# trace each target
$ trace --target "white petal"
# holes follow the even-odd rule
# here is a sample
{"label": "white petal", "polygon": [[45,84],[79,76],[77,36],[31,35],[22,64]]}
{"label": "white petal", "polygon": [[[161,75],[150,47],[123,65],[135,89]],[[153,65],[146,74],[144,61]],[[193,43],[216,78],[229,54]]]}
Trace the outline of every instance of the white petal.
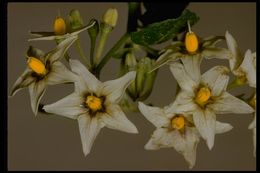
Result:
{"label": "white petal", "polygon": [[252,50],[247,50],[245,54],[244,60],[243,61],[239,68],[240,69],[244,72],[247,78],[248,82],[250,86],[256,88],[256,70],[254,62],[255,63],[254,57],[251,51]]}
{"label": "white petal", "polygon": [[200,55],[196,55],[192,56],[185,56],[181,58],[182,63],[183,62],[185,69],[191,78],[198,84],[199,84],[201,76],[200,70],[200,66],[202,58]]}
{"label": "white petal", "polygon": [[160,127],[166,126],[168,125],[170,121],[164,114],[164,113],[163,109],[156,107],[148,106],[142,103],[143,102],[138,102],[138,107],[140,111],[145,117],[145,118],[149,121],[154,125],[159,128]]}
{"label": "white petal", "polygon": [[166,109],[166,112],[169,113],[173,112],[178,113],[187,113],[187,114],[191,113],[195,110],[196,110],[198,106],[194,102],[194,93],[192,93],[184,91],[180,91],[176,97],[176,98],[173,104]]}
{"label": "white petal", "polygon": [[205,58],[210,59],[214,58],[221,59],[229,59],[229,60],[233,58],[234,58],[229,50],[225,48],[213,47],[207,47],[203,49],[202,53],[202,57]]}
{"label": "white petal", "polygon": [[147,150],[156,150],[162,148],[166,148],[173,147],[174,138],[173,137],[172,133],[169,133],[169,130],[166,128],[159,128],[155,130],[152,135],[151,138],[144,147]]}
{"label": "white petal", "polygon": [[214,103],[207,105],[210,108],[217,114],[237,113],[240,114],[246,113],[250,113],[254,112],[254,109],[248,105],[248,104],[241,100],[235,97],[227,92],[223,92],[219,97],[214,100]]}
{"label": "white petal", "polygon": [[218,96],[224,91],[225,91],[228,84],[229,79],[228,72],[229,74],[229,70],[227,67],[223,66],[216,66],[205,72],[202,76],[202,82],[210,87],[211,91],[211,94],[214,96]]}
{"label": "white petal", "polygon": [[129,133],[138,133],[138,131],[134,124],[130,122],[127,118],[124,113],[118,105],[111,105],[107,107],[107,113],[103,113],[101,116],[101,121],[104,122],[105,126],[109,127],[107,128],[118,130]]}
{"label": "white petal", "polygon": [[50,73],[48,74],[47,79],[46,81],[48,85],[54,85],[64,83],[76,81],[77,77],[76,75],[67,69],[65,65],[64,65],[59,61],[57,61],[53,63],[52,66]]}
{"label": "white petal", "polygon": [[130,71],[132,72],[129,72],[123,76],[117,79],[104,82],[103,85],[102,94],[104,94],[110,102],[115,103],[119,102],[123,95],[126,89],[130,83],[134,81],[136,74],[136,72],[134,71]]}
{"label": "white petal", "polygon": [[55,49],[48,53],[47,57],[46,55],[46,59],[50,60],[51,63],[64,57],[65,54],[70,46],[76,41],[77,37],[78,36],[74,36],[72,37],[66,38],[66,39],[59,43]]}
{"label": "white petal", "polygon": [[193,89],[196,88],[197,85],[195,81],[192,80],[192,79],[187,72],[182,64],[178,62],[177,62],[170,64],[170,69],[172,73],[177,81],[180,87],[184,90],[188,91],[193,92]]}
{"label": "white petal", "polygon": [[46,85],[44,80],[39,80],[41,81],[31,83],[29,86],[29,91],[31,103],[31,107],[33,112],[35,115],[36,116],[38,112],[38,107],[42,97],[43,97],[44,94],[46,90]]}
{"label": "white petal", "polygon": [[83,100],[77,93],[73,93],[56,102],[52,104],[46,105],[43,108],[45,111],[51,113],[67,117],[68,118],[76,119],[79,115],[87,112],[86,108],[82,107]]}
{"label": "white petal", "polygon": [[[32,41],[45,40],[50,40],[63,39],[72,37],[76,36],[81,32],[91,27],[96,23],[94,21],[93,23],[87,26],[85,26],[82,28],[74,32],[65,34],[63,35],[51,35],[51,33],[55,34],[52,32],[38,32],[40,33],[35,32],[31,32],[32,35],[37,36],[39,37],[36,38],[28,39],[28,41]],[[43,34],[47,35],[49,36],[44,36]]]}
{"label": "white petal", "polygon": [[231,52],[233,56],[232,57],[229,61],[231,71],[232,71],[237,68],[237,67],[241,61],[242,58],[241,53],[239,49],[236,41],[232,35],[227,31],[226,31],[225,35],[226,41],[228,48]]}
{"label": "white petal", "polygon": [[151,71],[153,71],[168,63],[168,62],[172,62],[179,59],[181,56],[182,58],[182,54],[178,52],[176,52],[170,49],[169,48],[166,52],[161,55],[160,56],[156,61]]}
{"label": "white petal", "polygon": [[193,117],[194,123],[202,137],[202,138],[206,140],[208,148],[211,150],[213,148],[214,144],[215,133],[216,125],[216,115],[212,112],[207,109],[205,110],[198,110],[194,112]]}
{"label": "white petal", "polygon": [[221,134],[229,131],[234,128],[233,127],[232,125],[231,127],[231,125],[227,123],[223,123],[218,121],[216,121],[216,128],[215,133],[217,134]]}
{"label": "white petal", "polygon": [[99,123],[97,118],[95,117],[91,118],[89,115],[83,114],[78,117],[79,130],[82,144],[83,152],[85,156],[89,153],[96,138],[102,128],[103,127],[104,127],[102,123]]}
{"label": "white petal", "polygon": [[35,77],[34,79],[31,75],[32,71],[27,68],[22,74],[16,81],[13,86],[11,90],[10,96],[12,96],[16,94],[19,90],[24,88],[28,86],[33,82],[35,81]]}
{"label": "white petal", "polygon": [[[88,89],[92,92],[97,92],[98,89],[101,84],[101,82],[91,73],[88,70],[80,61],[76,60],[74,60],[70,59],[70,64],[72,71],[76,73],[81,78],[78,84],[80,85],[84,85],[84,86],[88,87]],[[84,84],[81,83],[84,82]]]}
{"label": "white petal", "polygon": [[173,145],[176,151],[183,155],[186,161],[188,162],[190,170],[195,164],[196,158],[196,153],[197,145],[199,141],[199,135],[196,129],[197,128],[193,128],[187,127],[185,130],[184,136],[183,136],[177,131],[172,132],[174,140],[173,141]]}

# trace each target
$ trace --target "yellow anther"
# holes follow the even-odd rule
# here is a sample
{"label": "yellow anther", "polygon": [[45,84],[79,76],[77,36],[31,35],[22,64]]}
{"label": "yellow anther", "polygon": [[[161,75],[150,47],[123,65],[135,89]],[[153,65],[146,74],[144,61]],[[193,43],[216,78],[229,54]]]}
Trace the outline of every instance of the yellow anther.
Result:
{"label": "yellow anther", "polygon": [[187,32],[186,34],[185,41],[185,45],[187,52],[191,54],[196,53],[197,49],[198,51],[199,44],[198,39],[195,33],[191,31],[192,32]]}
{"label": "yellow anther", "polygon": [[57,17],[54,22],[54,33],[57,35],[62,35],[66,33],[66,25],[64,19],[60,17]]}
{"label": "yellow anther", "polygon": [[96,111],[102,109],[102,100],[99,98],[92,95],[88,96],[87,95],[86,102],[87,106],[93,111]]}
{"label": "yellow anther", "polygon": [[43,75],[47,74],[46,73],[46,69],[44,63],[40,60],[34,57],[29,57],[27,63],[29,67],[30,68],[35,72],[38,74]]}
{"label": "yellow anther", "polygon": [[[247,82],[247,78],[245,74],[242,75],[238,77],[237,76],[236,83],[238,85],[242,85],[246,83]],[[243,73],[244,73],[244,72],[243,71]]]}
{"label": "yellow anther", "polygon": [[182,115],[178,115],[178,116],[173,117],[171,121],[172,128],[179,130],[182,130],[184,128],[185,124],[185,120],[183,116]]}
{"label": "yellow anther", "polygon": [[201,87],[197,93],[195,100],[199,105],[204,106],[207,102],[211,96],[211,92],[209,88],[207,87],[202,87],[202,89]]}

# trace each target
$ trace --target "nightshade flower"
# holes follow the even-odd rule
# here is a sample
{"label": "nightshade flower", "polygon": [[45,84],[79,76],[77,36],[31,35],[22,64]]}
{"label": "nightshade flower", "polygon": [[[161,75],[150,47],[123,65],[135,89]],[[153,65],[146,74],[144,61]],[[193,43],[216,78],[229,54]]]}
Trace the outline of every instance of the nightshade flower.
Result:
{"label": "nightshade flower", "polygon": [[[235,81],[238,84],[247,84],[251,87],[256,88],[256,52],[252,53],[250,49],[247,50],[244,56],[244,59],[241,55],[241,53],[237,43],[233,36],[227,31],[226,30],[225,38],[226,36],[227,44],[229,49],[232,53],[233,57],[229,62],[230,66],[230,70],[231,69],[233,73],[237,78]],[[256,92],[252,98],[251,98],[249,103],[255,110],[254,114],[253,115],[254,117],[248,128],[252,130],[253,132],[253,144],[254,148],[253,152],[255,157],[256,147]]]}
{"label": "nightshade flower", "polygon": [[230,60],[229,65],[230,63],[230,68],[233,73],[238,79],[239,83],[244,84],[249,84],[249,86],[256,88],[256,52],[252,53],[250,49],[247,50],[245,54],[244,58],[242,58],[241,53],[239,49],[236,41],[231,34],[227,31],[225,35],[227,42],[228,47],[230,51],[231,53],[232,51],[232,57]]}
{"label": "nightshade flower", "polygon": [[126,74],[120,78],[102,83],[92,74],[86,69],[84,65],[77,60],[70,60],[70,64],[72,71],[78,75],[78,79],[75,83],[75,92],[60,100],[55,103],[47,105],[42,108],[47,112],[52,113],[63,116],[73,119],[77,119],[78,122],[82,145],[85,156],[89,153],[96,137],[101,129],[105,126],[109,128],[118,130],[130,133],[138,133],[136,128],[127,118],[122,110],[118,104],[126,89],[129,84],[135,79],[136,74],[137,73],[133,71]]}
{"label": "nightshade flower", "polygon": [[179,113],[193,114],[194,123],[200,133],[202,138],[206,140],[208,148],[211,150],[214,144],[216,120],[216,114],[239,113],[239,114],[248,113],[252,113],[254,110],[247,104],[243,101],[237,98],[226,92],[226,88],[228,83],[229,77],[227,74],[229,71],[227,67],[221,66],[216,66],[196,78],[201,79],[198,81],[196,81],[191,78],[186,70],[182,64],[177,62],[170,65],[171,70],[181,89],[181,90],[178,94],[174,103],[175,105],[176,112]]}
{"label": "nightshade flower", "polygon": [[73,43],[76,39],[76,37],[70,37],[61,42],[55,49],[51,51],[46,54],[40,50],[31,46],[29,48],[27,52],[27,68],[22,74],[16,81],[12,88],[10,96],[12,96],[18,91],[23,88],[28,87],[29,89],[32,110],[35,115],[37,115],[39,103],[45,92],[47,85],[54,85],[62,83],[73,82],[76,75],[67,69],[58,59],[62,58],[67,50]]}
{"label": "nightshade flower", "polygon": [[63,18],[59,17],[57,17],[54,22],[53,31],[54,32],[30,32],[31,35],[37,37],[35,38],[29,39],[29,41],[46,40],[58,40],[65,39],[69,37],[73,37],[76,36],[76,37],[82,32],[88,29],[93,26],[94,26],[95,22],[96,21],[91,22],[89,25],[85,26],[83,26],[79,28],[73,30],[69,30],[67,27],[65,22]]}
{"label": "nightshade flower", "polygon": [[[167,148],[171,147],[175,148],[175,150],[183,155],[185,159],[188,163],[190,169],[195,165],[197,144],[199,143],[200,136],[198,131],[194,125],[193,119],[191,114],[181,114],[175,112],[174,104],[172,104],[163,108],[154,107],[145,105],[140,101],[138,107],[141,112],[156,128],[152,135],[150,139],[145,146],[145,149],[150,150],[157,150],[161,148]],[[216,122],[216,133],[223,133],[229,131],[234,127],[226,123]]]}
{"label": "nightshade flower", "polygon": [[165,64],[170,63],[179,59],[182,61],[187,70],[187,72],[193,79],[194,80],[198,81],[199,79],[200,78],[195,78],[193,77],[198,77],[200,74],[200,65],[203,58],[207,58],[210,59],[214,58],[223,59],[229,59],[231,58],[231,54],[229,50],[225,48],[222,48],[215,45],[222,40],[224,40],[224,37],[220,36],[212,36],[205,38],[199,39],[194,32],[193,32],[189,29],[190,30],[186,33],[185,40],[183,41],[173,41],[170,46],[168,46],[164,49],[161,51],[163,52],[157,60],[153,68],[153,70],[154,70],[160,67]]}

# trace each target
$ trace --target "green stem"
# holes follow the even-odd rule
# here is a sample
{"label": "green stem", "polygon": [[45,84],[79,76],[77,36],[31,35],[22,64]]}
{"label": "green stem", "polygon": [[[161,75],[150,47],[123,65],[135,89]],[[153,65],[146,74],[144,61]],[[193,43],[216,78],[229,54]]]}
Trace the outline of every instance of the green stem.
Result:
{"label": "green stem", "polygon": [[108,53],[107,51],[107,53],[98,65],[96,69],[96,73],[98,76],[101,70],[104,66],[109,60],[112,56],[126,41],[129,37],[129,34],[127,33],[125,33],[118,41],[110,50]]}
{"label": "green stem", "polygon": [[101,56],[103,52],[104,47],[107,40],[109,34],[109,30],[105,28],[103,28],[102,30],[101,28],[101,33],[100,38],[97,49],[96,54],[94,61],[94,65],[98,64]]}
{"label": "green stem", "polygon": [[90,66],[88,62],[87,58],[84,53],[84,52],[81,47],[80,39],[78,38],[76,41],[76,47],[78,51],[81,58],[87,67],[88,69]]}
{"label": "green stem", "polygon": [[96,39],[92,38],[91,38],[91,42],[90,55],[90,61],[91,67],[94,63],[94,53],[96,41]]}

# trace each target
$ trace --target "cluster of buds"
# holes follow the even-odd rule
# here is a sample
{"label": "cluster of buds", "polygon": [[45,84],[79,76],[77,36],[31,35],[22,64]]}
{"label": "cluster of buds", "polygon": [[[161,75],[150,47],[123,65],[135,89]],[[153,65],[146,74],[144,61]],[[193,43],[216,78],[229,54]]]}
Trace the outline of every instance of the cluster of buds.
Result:
{"label": "cluster of buds", "polygon": [[153,66],[155,62],[155,60],[151,59],[148,57],[144,57],[139,60],[137,60],[134,54],[130,52],[126,54],[125,62],[125,66],[126,72],[132,71],[136,71],[136,76],[135,81],[130,84],[127,90],[127,91],[129,95],[133,100],[133,101],[140,100],[138,101],[144,100],[149,97],[152,91],[154,82],[156,77],[157,71],[153,71],[151,72]]}

